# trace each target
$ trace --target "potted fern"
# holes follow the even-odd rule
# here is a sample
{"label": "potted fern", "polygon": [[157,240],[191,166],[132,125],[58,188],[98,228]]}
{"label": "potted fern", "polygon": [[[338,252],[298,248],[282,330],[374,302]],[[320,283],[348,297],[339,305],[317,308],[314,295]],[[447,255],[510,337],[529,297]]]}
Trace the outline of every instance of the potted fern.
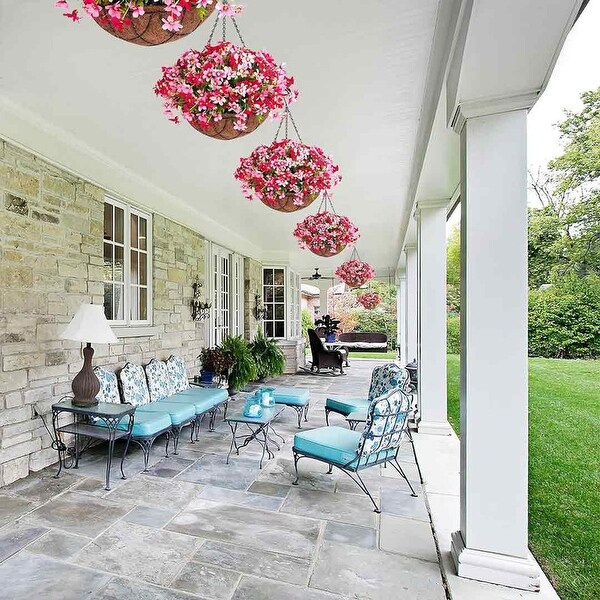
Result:
{"label": "potted fern", "polygon": [[242,336],[227,336],[219,347],[225,354],[231,358],[233,363],[227,372],[228,388],[230,396],[234,395],[242,389],[251,381],[255,380],[257,376],[257,367],[248,343]]}
{"label": "potted fern", "polygon": [[257,368],[257,377],[260,382],[268,377],[272,377],[278,375],[283,374],[285,365],[285,359],[282,351],[275,339],[270,339],[265,336],[260,326],[254,339],[250,344],[250,349]]}

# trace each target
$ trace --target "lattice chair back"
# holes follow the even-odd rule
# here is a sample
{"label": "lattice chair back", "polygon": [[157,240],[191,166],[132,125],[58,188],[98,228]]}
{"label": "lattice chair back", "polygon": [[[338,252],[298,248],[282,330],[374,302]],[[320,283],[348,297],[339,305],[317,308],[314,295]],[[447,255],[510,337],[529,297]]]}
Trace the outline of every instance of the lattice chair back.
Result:
{"label": "lattice chair back", "polygon": [[407,370],[394,363],[389,363],[375,368],[373,370],[368,399],[372,400],[381,396],[393,389],[398,388],[404,390],[409,380],[409,374]]}
{"label": "lattice chair back", "polygon": [[151,402],[158,401],[169,396],[170,392],[169,385],[169,377],[166,363],[153,358],[145,367],[145,371],[148,384],[148,388]]}
{"label": "lattice chair back", "polygon": [[359,465],[366,465],[375,463],[387,458],[393,458],[404,437],[408,423],[408,418],[410,411],[410,398],[399,388],[395,388],[383,395],[372,400],[368,411],[366,424],[360,439],[358,447]]}
{"label": "lattice chair back", "polygon": [[175,355],[171,355],[166,362],[168,374],[168,382],[170,393],[170,395],[183,391],[189,388],[188,378],[185,363],[181,357]]}
{"label": "lattice chair back", "polygon": [[102,367],[95,367],[94,371],[100,383],[100,390],[96,398],[100,402],[121,403],[121,399],[119,393],[117,377],[115,373]]}
{"label": "lattice chair back", "polygon": [[135,406],[142,406],[150,403],[150,397],[145,374],[141,366],[131,363],[127,363],[119,373],[119,378],[121,385],[124,401]]}

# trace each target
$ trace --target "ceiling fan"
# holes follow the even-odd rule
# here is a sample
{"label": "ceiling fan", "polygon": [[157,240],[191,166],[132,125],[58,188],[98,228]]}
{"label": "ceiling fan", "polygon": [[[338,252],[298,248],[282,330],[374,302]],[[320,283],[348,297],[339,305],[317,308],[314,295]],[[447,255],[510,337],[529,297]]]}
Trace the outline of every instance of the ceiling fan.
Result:
{"label": "ceiling fan", "polygon": [[316,267],[314,273],[309,277],[303,277],[302,280],[311,281],[317,281],[321,279],[326,280],[332,280],[335,278],[331,277],[326,277],[321,274],[318,267]]}

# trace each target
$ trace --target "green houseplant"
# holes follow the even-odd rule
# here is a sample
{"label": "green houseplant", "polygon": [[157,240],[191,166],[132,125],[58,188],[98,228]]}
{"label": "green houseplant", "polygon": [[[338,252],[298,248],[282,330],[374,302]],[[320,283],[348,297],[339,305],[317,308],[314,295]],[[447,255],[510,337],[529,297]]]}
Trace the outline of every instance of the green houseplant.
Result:
{"label": "green houseplant", "polygon": [[207,348],[203,348],[197,358],[201,360],[201,374],[202,382],[209,384],[212,383],[214,375],[221,376],[226,376],[233,363],[233,359],[229,355],[225,354],[221,348],[217,347],[209,347]]}
{"label": "green houseplant", "polygon": [[233,363],[229,369],[227,374],[229,393],[233,395],[243,388],[251,381],[255,380],[257,376],[257,367],[248,343],[242,336],[227,336],[219,347],[224,353],[232,359]]}
{"label": "green houseplant", "polygon": [[270,339],[265,336],[260,326],[254,339],[250,344],[250,349],[256,364],[257,370],[257,376],[259,380],[278,375],[283,374],[285,365],[285,359],[282,351],[275,339]]}

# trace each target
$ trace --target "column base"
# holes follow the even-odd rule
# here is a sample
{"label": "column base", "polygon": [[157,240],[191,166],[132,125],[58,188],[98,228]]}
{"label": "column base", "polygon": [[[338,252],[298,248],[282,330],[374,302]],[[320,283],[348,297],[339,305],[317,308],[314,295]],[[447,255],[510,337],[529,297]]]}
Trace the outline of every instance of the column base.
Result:
{"label": "column base", "polygon": [[417,423],[417,431],[419,434],[440,435],[446,436],[451,434],[453,430],[451,426],[448,422],[430,422],[422,420],[418,420]]}
{"label": "column base", "polygon": [[536,592],[540,590],[540,579],[541,575],[539,566],[532,558],[528,559],[467,548],[464,543],[461,531],[452,532],[451,552],[452,558],[458,574],[461,577],[524,590]]}

